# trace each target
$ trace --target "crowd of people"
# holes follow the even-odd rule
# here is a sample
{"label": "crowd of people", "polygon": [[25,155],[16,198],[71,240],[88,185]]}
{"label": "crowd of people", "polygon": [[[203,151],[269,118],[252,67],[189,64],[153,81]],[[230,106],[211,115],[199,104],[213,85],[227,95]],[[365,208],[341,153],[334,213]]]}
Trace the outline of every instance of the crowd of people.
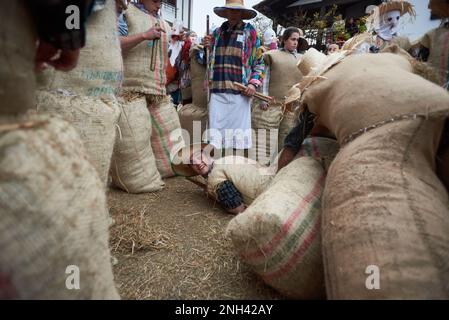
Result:
{"label": "crowd of people", "polygon": [[[214,7],[215,14],[227,21],[198,41],[198,33],[186,29],[177,21],[171,25],[160,16],[161,0],[89,0],[67,1],[34,0],[21,2],[8,11],[8,5],[2,4],[0,13],[30,17],[30,23],[26,27],[24,41],[37,44],[34,58],[26,57],[22,66],[40,73],[44,70],[54,69],[60,72],[74,71],[90,31],[85,27],[91,17],[105,11],[114,2],[115,31],[122,61],[119,87],[109,92],[108,98],[121,105],[122,121],[125,117],[133,138],[139,130],[131,125],[131,112],[136,99],[141,99],[145,113],[139,118],[149,122],[148,141],[142,141],[156,159],[149,163],[159,170],[157,186],[163,188],[159,178],[173,175],[202,177],[205,191],[214,197],[228,213],[240,215],[248,211],[252,204],[268,187],[277,174],[311,149],[318,154],[321,146],[313,145],[321,138],[334,150],[359,135],[349,136],[347,141],[341,141],[340,131],[336,130],[318,107],[329,95],[320,92],[321,100],[311,96],[317,79],[327,79],[324,73],[335,65],[343,68],[347,57],[371,55],[382,57],[381,53],[396,54],[406,58],[413,67],[423,62],[420,77],[426,76],[440,87],[449,89],[449,52],[447,47],[449,4],[446,0],[431,1],[430,9],[444,20],[441,27],[428,33],[415,45],[398,33],[400,18],[406,14],[415,15],[414,6],[403,0],[389,0],[373,10],[368,20],[368,32],[362,32],[354,19],[340,20],[334,23],[333,29],[345,28],[351,37],[343,45],[331,44],[325,55],[308,46],[303,30],[293,26],[286,28],[281,35],[268,28],[261,36],[249,21],[257,16],[257,12],[245,6],[243,0],[226,0],[225,5]],[[108,278],[91,271],[89,275],[93,284],[104,280],[102,289],[83,290],[79,295],[72,296],[55,287],[65,275],[64,271],[52,281],[42,269],[34,269],[36,281],[47,281],[34,291],[26,292],[30,274],[24,275],[9,266],[9,250],[0,251],[0,298],[119,298],[113,283],[108,253],[103,256],[102,265],[108,265]],[[12,142],[6,140],[6,133],[31,128],[40,121],[29,121],[28,111],[34,109],[34,97],[27,100],[11,95],[15,87],[7,84],[21,79],[1,65],[0,151]],[[182,130],[183,116],[178,106],[192,107],[199,94],[206,98],[207,129],[201,139],[185,145],[183,137],[176,130]],[[440,163],[436,166],[441,180],[449,190],[446,159],[449,147],[447,119],[441,140],[437,145]],[[115,148],[111,166],[112,185],[120,185],[123,190],[132,193],[116,158],[125,152]],[[66,7],[73,2],[80,10],[80,29],[66,29]],[[194,74],[193,63],[203,68],[203,86],[200,91],[193,89]],[[34,74],[21,82],[28,92],[35,93]],[[0,208],[8,208],[11,217],[18,210],[6,204],[9,200],[0,195]],[[6,176],[0,176],[0,190],[7,194]],[[18,250],[30,244],[28,239],[15,244]],[[10,239],[0,240],[0,248],[8,248]],[[12,56],[18,51],[13,45],[5,46]],[[45,257],[46,252],[44,244],[35,251]],[[327,158],[316,156],[327,170]],[[72,265],[71,256],[62,257],[68,265]],[[144,177],[148,167],[134,176]],[[112,76],[105,71],[101,76],[103,80]],[[431,87],[430,91],[443,95],[437,88]],[[101,75],[94,72],[84,80]],[[97,203],[105,205],[104,194]],[[88,213],[91,205],[79,210]],[[0,152],[0,163],[6,153]],[[61,206],[72,204],[73,200],[68,201]],[[348,98],[336,95],[338,100]],[[28,175],[33,176],[32,165]],[[17,19],[12,24],[18,24],[21,20]],[[74,163],[71,170],[78,170]],[[82,246],[77,254],[82,255]],[[48,170],[59,170],[50,166]]]}

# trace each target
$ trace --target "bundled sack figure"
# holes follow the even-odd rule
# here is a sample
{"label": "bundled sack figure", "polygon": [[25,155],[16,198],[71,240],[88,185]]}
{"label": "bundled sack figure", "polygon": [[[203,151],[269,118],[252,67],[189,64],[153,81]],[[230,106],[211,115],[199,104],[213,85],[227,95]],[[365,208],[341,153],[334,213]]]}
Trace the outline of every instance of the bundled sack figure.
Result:
{"label": "bundled sack figure", "polygon": [[[302,95],[300,99],[302,113],[309,119],[316,118],[336,136],[342,148],[329,169],[323,197],[323,222],[322,226],[323,252],[327,294],[329,299],[447,299],[449,295],[449,272],[449,201],[448,194],[436,173],[436,157],[443,131],[443,127],[449,113],[449,95],[445,90],[413,73],[413,65],[405,55],[388,53],[357,55],[347,56],[347,52],[332,55],[320,65],[309,64],[314,68],[299,85]],[[366,290],[376,284],[367,283],[367,272],[374,265],[381,273],[380,290]],[[314,55],[321,55],[315,50],[309,50],[303,61],[320,61]]]}
{"label": "bundled sack figure", "polygon": [[37,109],[39,113],[58,116],[71,123],[80,135],[91,160],[106,187],[114,145],[116,138],[116,128],[120,114],[120,108],[115,95],[119,93],[123,75],[123,66],[120,45],[116,31],[116,10],[115,1],[107,1],[103,6],[95,6],[86,27],[87,31],[86,45],[81,51],[77,67],[69,72],[63,72],[50,68],[38,75]]}
{"label": "bundled sack figure", "polygon": [[[46,61],[42,55],[44,46],[61,49],[61,56],[69,60],[57,60],[47,61],[61,68],[73,67],[73,61],[66,54],[75,54],[85,41],[63,42],[84,33],[67,34],[64,26],[51,30],[53,38],[45,27],[47,22],[41,12],[52,12],[65,20],[65,6],[57,6],[62,2],[32,2],[14,1],[0,3],[2,23],[0,42],[4,63],[0,64],[0,251],[0,299],[119,299],[113,277],[108,237],[108,214],[103,183],[87,157],[85,149],[75,129],[64,120],[30,112],[35,106],[34,96],[36,85],[34,70],[36,56],[39,63]],[[36,31],[39,31],[40,44],[36,54]],[[64,30],[65,37],[60,37],[59,31]],[[25,4],[34,8],[29,11]]]}
{"label": "bundled sack figure", "polygon": [[429,8],[431,9],[432,13],[443,18],[442,24],[438,28],[430,30],[418,41],[421,47],[421,51],[420,55],[423,60],[426,61],[437,70],[439,77],[437,83],[449,91],[449,19],[449,2],[445,0],[431,0],[429,3]]}
{"label": "bundled sack figure", "polygon": [[[262,164],[267,165],[274,160],[275,157],[282,148],[285,137],[291,128],[294,115],[291,111],[286,109],[285,102],[289,89],[301,80],[302,75],[297,72],[296,66],[302,56],[296,50],[299,41],[306,41],[302,37],[302,30],[291,27],[285,30],[283,35],[282,46],[279,50],[274,50],[268,51],[263,55],[265,63],[264,80],[262,88],[263,93],[274,98],[274,102],[269,104],[258,100],[254,100],[252,112],[252,125],[255,135],[256,159]],[[270,139],[274,132],[275,139]],[[278,146],[273,149],[273,145]]]}
{"label": "bundled sack figure", "polygon": [[401,0],[388,0],[373,9],[370,16],[367,19],[367,32],[357,35],[350,39],[343,45],[342,50],[356,50],[360,53],[378,53],[386,47],[393,44],[397,45],[405,51],[409,51],[412,46],[409,39],[406,37],[399,35],[400,20],[404,15],[409,14],[411,18],[415,17],[416,13],[412,4],[407,1]]}
{"label": "bundled sack figure", "polygon": [[[127,10],[119,19],[120,40],[123,52],[124,68],[124,74],[123,89],[125,101],[124,109],[130,109],[128,104],[133,102],[126,98],[130,95],[137,94],[146,99],[148,110],[151,116],[152,127],[151,144],[156,160],[157,169],[163,178],[175,176],[170,159],[184,144],[179,118],[176,109],[166,91],[168,55],[168,50],[171,26],[160,16],[161,1],[144,0],[134,3],[130,3]],[[114,180],[114,184],[120,187],[121,183]]]}
{"label": "bundled sack figure", "polygon": [[233,219],[229,224],[226,231],[227,236],[232,240],[236,252],[242,261],[248,265],[269,285],[288,297],[298,299],[322,299],[326,297],[321,249],[321,196],[324,188],[327,169],[340,148],[335,140],[322,137],[310,137],[302,142],[295,158],[288,165],[281,169],[269,183],[264,192],[242,213]]}
{"label": "bundled sack figure", "polygon": [[204,48],[200,45],[196,45],[191,48],[189,53],[190,57],[190,70],[192,94],[192,103],[186,104],[180,107],[178,111],[181,127],[190,135],[188,140],[184,135],[184,141],[190,141],[190,144],[195,143],[202,143],[202,136],[207,127],[208,120],[207,93],[204,87],[206,68],[204,64]]}
{"label": "bundled sack figure", "polygon": [[273,177],[275,172],[272,168],[265,167],[250,159],[238,156],[228,156],[217,159],[213,158],[216,150],[213,146],[202,143],[198,143],[184,148],[180,150],[173,160],[175,170],[178,175],[189,177],[202,176],[206,181],[204,188],[207,193],[214,199],[219,202],[226,211],[233,214],[238,214],[244,212],[249,205],[264,191]]}

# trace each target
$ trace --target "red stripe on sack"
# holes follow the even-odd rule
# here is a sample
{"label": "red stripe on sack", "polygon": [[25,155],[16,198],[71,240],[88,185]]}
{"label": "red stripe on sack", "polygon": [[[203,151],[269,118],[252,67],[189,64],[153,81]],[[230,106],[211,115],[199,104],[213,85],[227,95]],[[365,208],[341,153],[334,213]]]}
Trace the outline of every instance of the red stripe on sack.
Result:
{"label": "red stripe on sack", "polygon": [[448,57],[445,55],[445,51],[449,53],[449,33],[448,33],[444,42],[444,45],[441,54],[440,68],[441,72],[442,81],[441,85],[444,85],[446,81],[446,69],[448,61]]}
{"label": "red stripe on sack", "polygon": [[310,201],[319,195],[322,186],[324,182],[326,177],[324,172],[310,192],[300,203],[299,207],[293,211],[291,215],[284,224],[281,229],[279,233],[275,235],[273,239],[267,244],[263,247],[256,250],[256,251],[245,253],[244,252],[239,255],[246,260],[254,260],[260,258],[264,258],[268,255],[271,254],[281,241],[283,237],[285,237],[291,228],[294,222],[301,214],[307,205],[310,204]]}
{"label": "red stripe on sack", "polygon": [[[162,128],[163,136],[169,137],[168,138],[168,147],[170,151],[169,152],[172,150],[173,144],[171,143],[170,134],[165,126],[161,116],[157,109],[158,108],[153,108],[154,112],[152,112],[152,114],[158,123],[158,125]],[[162,142],[162,136],[158,135],[159,141],[157,142],[158,146],[162,152],[160,153],[164,155],[165,153],[163,149]],[[166,168],[170,173],[172,170],[170,160],[167,162],[168,161],[163,161]]]}
{"label": "red stripe on sack", "polygon": [[310,232],[307,237],[301,245],[293,254],[286,264],[281,267],[277,270],[266,274],[262,276],[264,280],[268,281],[281,276],[288,274],[291,270],[304,255],[313,242],[316,238],[319,232],[321,225],[321,219],[318,217],[317,221]]}
{"label": "red stripe on sack", "polygon": [[316,137],[312,137],[311,139],[312,143],[312,147],[315,159],[316,158],[320,158],[321,156],[318,148],[316,139],[317,139]]}

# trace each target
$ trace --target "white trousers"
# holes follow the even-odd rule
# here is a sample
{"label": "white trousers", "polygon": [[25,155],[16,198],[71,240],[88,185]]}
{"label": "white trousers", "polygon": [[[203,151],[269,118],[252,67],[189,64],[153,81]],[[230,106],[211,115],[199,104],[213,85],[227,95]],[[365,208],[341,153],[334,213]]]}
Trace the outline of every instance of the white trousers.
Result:
{"label": "white trousers", "polygon": [[251,98],[245,96],[225,93],[212,93],[210,98],[209,109],[209,142],[217,149],[229,148],[240,149],[248,149],[252,147],[251,120]]}

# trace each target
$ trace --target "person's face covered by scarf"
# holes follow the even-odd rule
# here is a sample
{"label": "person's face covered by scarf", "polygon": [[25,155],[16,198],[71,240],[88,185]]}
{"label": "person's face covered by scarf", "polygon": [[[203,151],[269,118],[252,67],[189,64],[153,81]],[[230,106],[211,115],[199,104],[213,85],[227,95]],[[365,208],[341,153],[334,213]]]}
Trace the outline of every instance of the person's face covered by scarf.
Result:
{"label": "person's face covered by scarf", "polygon": [[380,19],[378,27],[375,30],[378,35],[384,40],[389,41],[396,35],[399,29],[399,26],[401,15],[400,11],[390,11],[381,16]]}

